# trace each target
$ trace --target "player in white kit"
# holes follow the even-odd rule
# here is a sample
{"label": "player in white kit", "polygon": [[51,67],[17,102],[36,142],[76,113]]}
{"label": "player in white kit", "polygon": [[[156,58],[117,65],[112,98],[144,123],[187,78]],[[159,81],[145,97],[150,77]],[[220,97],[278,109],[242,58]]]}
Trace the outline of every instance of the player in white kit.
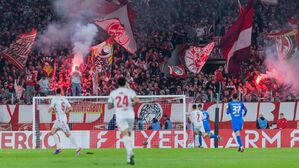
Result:
{"label": "player in white kit", "polygon": [[133,129],[135,116],[133,108],[139,101],[135,92],[135,91],[127,87],[127,83],[125,78],[121,76],[118,80],[118,84],[119,88],[115,90],[112,91],[109,96],[108,104],[108,108],[110,109],[114,108],[116,111],[116,121],[118,128],[121,132],[122,137],[127,153],[127,163],[133,165],[135,164],[134,160],[133,147],[131,132]]}
{"label": "player in white kit", "polygon": [[199,147],[201,147],[202,143],[201,136],[204,138],[209,137],[211,139],[218,138],[216,139],[222,140],[221,136],[214,134],[209,133],[211,132],[206,132],[204,126],[203,119],[204,121],[205,117],[202,111],[203,110],[198,109],[196,104],[194,104],[193,106],[192,104],[191,120],[193,125],[194,137],[194,144],[195,146],[195,142],[198,138],[199,143]]}
{"label": "player in white kit", "polygon": [[204,117],[201,111],[197,109],[197,105],[193,104],[195,105],[192,105],[191,119],[193,126],[194,136],[195,134],[194,139],[194,143],[196,139],[201,138],[199,137],[198,137],[200,133],[205,133],[203,122],[203,117]]}
{"label": "player in white kit", "polygon": [[69,127],[67,123],[67,118],[66,113],[67,113],[72,110],[71,106],[67,99],[65,97],[61,96],[61,90],[59,87],[56,91],[56,96],[52,98],[50,107],[49,108],[48,112],[53,113],[53,111],[56,115],[56,119],[54,122],[54,124],[51,130],[51,134],[53,137],[56,145],[56,149],[54,153],[52,154],[59,154],[61,151],[61,147],[58,134],[57,133],[58,129],[59,130],[63,131],[66,136],[68,137],[71,142],[76,148],[76,155],[79,156],[80,154],[81,149],[77,144],[74,137],[71,135]]}

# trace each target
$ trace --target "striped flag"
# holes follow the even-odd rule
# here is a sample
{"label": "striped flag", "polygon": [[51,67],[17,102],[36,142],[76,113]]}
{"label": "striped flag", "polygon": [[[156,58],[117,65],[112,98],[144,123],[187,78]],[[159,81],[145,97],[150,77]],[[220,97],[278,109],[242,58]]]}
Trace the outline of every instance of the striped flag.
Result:
{"label": "striped flag", "polygon": [[252,33],[253,8],[253,0],[249,0],[249,2],[246,8],[241,12],[239,17],[229,30],[226,33],[222,38],[220,44],[223,56],[226,58],[226,63],[228,71],[229,72],[233,72],[235,73],[240,72],[240,66],[242,61],[248,59],[250,56],[251,39]]}
{"label": "striped flag", "polygon": [[29,53],[31,52],[31,49],[34,43],[37,32],[34,28],[30,33],[26,33],[20,34],[16,41],[11,44],[10,44],[9,48],[3,50],[1,54],[16,66],[20,69],[22,70],[25,68]]}

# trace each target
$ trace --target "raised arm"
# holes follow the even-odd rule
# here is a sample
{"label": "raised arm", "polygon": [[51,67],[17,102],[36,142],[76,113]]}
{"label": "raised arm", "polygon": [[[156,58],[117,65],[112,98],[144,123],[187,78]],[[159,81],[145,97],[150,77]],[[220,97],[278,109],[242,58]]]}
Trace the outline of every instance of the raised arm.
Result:
{"label": "raised arm", "polygon": [[67,107],[66,109],[66,113],[68,113],[74,109],[71,107]]}
{"label": "raised arm", "polygon": [[230,108],[229,103],[226,107],[226,114],[230,114]]}
{"label": "raised arm", "polygon": [[133,97],[132,101],[132,105],[133,107],[137,105],[136,104],[140,103],[140,101],[138,97],[136,96],[134,97]]}
{"label": "raised arm", "polygon": [[54,113],[55,112],[55,108],[53,107],[49,107],[48,112],[50,113]]}
{"label": "raised arm", "polygon": [[247,113],[247,109],[242,102],[242,108],[244,111],[244,115],[243,116],[245,117]]}
{"label": "raised arm", "polygon": [[74,109],[72,108],[70,102],[69,104],[68,100],[65,99],[65,102],[64,102],[66,106],[66,110],[65,113],[68,113]]}
{"label": "raised arm", "polygon": [[55,104],[53,99],[52,98],[50,106],[48,110],[49,113],[54,113],[55,111]]}

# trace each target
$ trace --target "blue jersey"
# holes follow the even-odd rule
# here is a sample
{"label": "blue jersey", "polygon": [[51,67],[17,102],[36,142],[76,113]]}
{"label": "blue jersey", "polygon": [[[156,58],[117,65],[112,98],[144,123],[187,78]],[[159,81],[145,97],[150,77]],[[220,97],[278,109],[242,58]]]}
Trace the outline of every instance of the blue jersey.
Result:
{"label": "blue jersey", "polygon": [[[247,110],[243,103],[244,102],[238,101],[232,101],[228,103],[227,112],[228,115],[229,113],[233,121],[236,120],[243,120],[243,116],[244,116],[247,114]],[[243,115],[243,111],[244,109],[244,113]]]}
{"label": "blue jersey", "polygon": [[[244,102],[236,101],[232,101],[228,103],[227,112],[228,115],[229,113],[232,119],[232,127],[235,133],[236,132],[242,130],[243,124],[243,116],[244,116],[247,114],[247,110],[243,103]],[[244,113],[243,115],[243,111],[244,109]]]}
{"label": "blue jersey", "polygon": [[204,110],[201,110],[201,111],[203,115],[203,121],[202,119],[205,131],[206,132],[210,132],[209,116],[209,113],[206,111]]}

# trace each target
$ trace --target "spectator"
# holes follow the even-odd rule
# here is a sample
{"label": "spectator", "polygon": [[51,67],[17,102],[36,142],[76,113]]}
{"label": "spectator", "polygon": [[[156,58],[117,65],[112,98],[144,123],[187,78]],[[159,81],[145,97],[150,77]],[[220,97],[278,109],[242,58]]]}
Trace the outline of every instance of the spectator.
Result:
{"label": "spectator", "polygon": [[25,89],[26,97],[26,104],[31,104],[31,102],[32,98],[35,93],[35,79],[37,78],[35,78],[33,73],[30,73],[30,71],[27,71],[26,78],[26,91]]}
{"label": "spectator", "polygon": [[152,131],[153,130],[161,130],[161,125],[159,121],[155,118],[154,118],[152,123],[150,127]]}
{"label": "spectator", "polygon": [[111,120],[109,121],[108,126],[108,130],[115,130],[116,126],[116,116],[114,113],[113,116]]}
{"label": "spectator", "polygon": [[79,68],[80,67],[76,66],[74,71],[72,72],[70,76],[71,78],[72,92],[72,96],[81,96],[82,92],[81,94],[81,87],[82,75],[80,71],[79,72]]}
{"label": "spectator", "polygon": [[164,129],[167,130],[172,130],[172,123],[168,117],[166,116],[168,115],[163,115],[164,125]]}
{"label": "spectator", "polygon": [[221,91],[222,83],[224,82],[224,78],[222,72],[223,74],[223,68],[222,66],[218,66],[220,67],[215,71],[214,76],[215,80],[216,84],[215,82],[216,92],[217,92]]}
{"label": "spectator", "polygon": [[144,130],[144,121],[142,117],[138,117],[137,120],[137,129],[140,130]]}
{"label": "spectator", "polygon": [[280,113],[279,118],[277,122],[277,128],[280,129],[285,129],[287,126],[287,119],[285,118],[283,113]]}
{"label": "spectator", "polygon": [[39,80],[39,84],[41,96],[47,96],[50,90],[49,88],[50,86],[49,85],[49,81],[47,77],[42,77],[40,81]]}
{"label": "spectator", "polygon": [[260,114],[258,119],[257,122],[257,129],[269,129],[269,125],[267,120],[263,117],[263,114]]}

